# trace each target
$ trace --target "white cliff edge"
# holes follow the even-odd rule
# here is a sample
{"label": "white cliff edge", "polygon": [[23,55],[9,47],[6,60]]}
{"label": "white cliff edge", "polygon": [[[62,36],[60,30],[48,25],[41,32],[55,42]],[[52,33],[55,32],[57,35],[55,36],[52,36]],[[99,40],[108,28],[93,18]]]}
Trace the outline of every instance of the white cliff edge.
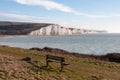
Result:
{"label": "white cliff edge", "polygon": [[47,26],[31,32],[27,35],[35,35],[42,36],[49,35],[47,36],[53,35],[51,36],[58,35],[66,35],[79,34],[86,34],[95,33],[99,33],[99,31],[91,30],[79,29],[73,28],[69,28],[63,27],[59,25],[55,24],[54,24]]}

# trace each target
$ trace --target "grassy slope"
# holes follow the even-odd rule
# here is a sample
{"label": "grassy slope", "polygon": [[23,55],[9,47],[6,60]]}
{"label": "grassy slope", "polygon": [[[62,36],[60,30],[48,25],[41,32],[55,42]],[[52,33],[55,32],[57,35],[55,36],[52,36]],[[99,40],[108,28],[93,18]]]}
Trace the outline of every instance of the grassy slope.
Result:
{"label": "grassy slope", "polygon": [[[19,48],[3,47],[1,45],[0,50],[0,80],[120,80],[120,75],[119,77],[120,71],[120,65],[119,63],[109,62],[102,61],[88,58],[77,58],[74,56],[66,55],[68,54],[62,55],[58,53],[53,53],[42,51],[32,51],[24,49]],[[44,67],[45,65],[45,55],[47,54],[56,55],[65,57],[66,59],[66,63],[69,63],[70,65],[64,67],[64,72],[59,72],[59,64],[57,63],[51,63],[49,67],[48,68]],[[20,60],[24,58],[25,57],[31,57],[32,59],[32,61],[30,62]]]}

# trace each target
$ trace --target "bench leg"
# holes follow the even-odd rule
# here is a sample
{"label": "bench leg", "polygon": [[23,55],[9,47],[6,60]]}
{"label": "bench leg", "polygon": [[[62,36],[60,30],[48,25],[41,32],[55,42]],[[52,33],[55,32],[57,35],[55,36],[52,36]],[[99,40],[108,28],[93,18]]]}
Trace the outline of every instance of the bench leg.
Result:
{"label": "bench leg", "polygon": [[48,67],[48,61],[46,61],[46,67]]}
{"label": "bench leg", "polygon": [[59,71],[63,71],[63,62],[61,62],[61,70]]}
{"label": "bench leg", "polygon": [[46,59],[46,67],[48,67],[49,63],[48,59],[47,61]]}

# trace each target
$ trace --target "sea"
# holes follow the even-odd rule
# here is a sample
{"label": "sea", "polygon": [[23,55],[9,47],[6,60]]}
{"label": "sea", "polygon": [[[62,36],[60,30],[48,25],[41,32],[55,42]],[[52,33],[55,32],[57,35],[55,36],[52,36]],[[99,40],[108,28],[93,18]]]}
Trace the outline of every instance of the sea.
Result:
{"label": "sea", "polygon": [[65,50],[72,52],[84,54],[102,55],[109,53],[120,53],[120,34],[112,34],[108,33],[110,34],[86,34],[72,35],[56,36],[28,36],[24,35],[20,36],[14,36],[0,37],[0,45],[6,45],[14,47],[18,47],[28,49],[34,47],[42,48],[46,47],[57,48]]}

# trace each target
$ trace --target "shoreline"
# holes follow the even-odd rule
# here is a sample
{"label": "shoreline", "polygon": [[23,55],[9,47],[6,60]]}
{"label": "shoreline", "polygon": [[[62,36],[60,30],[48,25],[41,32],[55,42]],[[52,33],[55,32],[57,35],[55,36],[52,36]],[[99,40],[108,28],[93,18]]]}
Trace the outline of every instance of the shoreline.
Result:
{"label": "shoreline", "polygon": [[56,48],[46,47],[42,48],[43,49],[39,48],[31,48],[28,50],[34,50],[41,51],[45,51],[49,52],[56,53],[64,55],[69,55],[74,56],[78,58],[82,58],[80,57],[84,58],[88,58],[100,60],[104,61],[115,62],[120,63],[120,53],[108,53],[104,55],[99,55],[87,54],[83,54],[79,53],[71,52],[64,50]]}
{"label": "shoreline", "polygon": [[65,55],[73,56],[77,58],[89,58],[99,60],[111,62],[115,62],[120,63],[120,53],[109,53],[102,55],[86,54],[85,54],[81,53],[83,54],[79,53],[71,52],[64,50],[56,48],[46,47],[42,48],[34,47],[28,49],[17,47],[13,47],[6,45],[0,45],[0,47],[4,47],[3,48],[5,47],[16,48],[28,50],[32,50],[35,51],[33,50],[41,52],[43,51],[44,52],[56,53],[54,54],[58,55],[56,54]]}
{"label": "shoreline", "polygon": [[8,37],[10,35],[0,35],[0,39],[2,37]]}

